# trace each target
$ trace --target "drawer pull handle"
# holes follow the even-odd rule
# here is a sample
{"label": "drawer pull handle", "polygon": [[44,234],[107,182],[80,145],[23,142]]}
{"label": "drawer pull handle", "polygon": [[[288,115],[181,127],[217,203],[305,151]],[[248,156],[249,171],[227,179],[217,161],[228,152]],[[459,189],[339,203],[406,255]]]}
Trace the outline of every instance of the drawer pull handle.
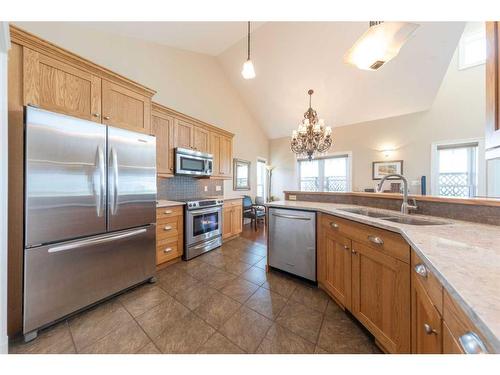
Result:
{"label": "drawer pull handle", "polygon": [[372,235],[368,235],[368,240],[373,243],[379,245],[383,245],[384,243],[383,239],[381,237]]}
{"label": "drawer pull handle", "polygon": [[426,334],[430,335],[432,334],[436,335],[439,333],[428,324],[426,322],[424,325],[424,329],[426,333]]}
{"label": "drawer pull handle", "polygon": [[163,251],[164,253],[168,253],[172,251],[174,249],[170,247],[167,248],[166,247]]}
{"label": "drawer pull handle", "polygon": [[424,264],[418,263],[420,264],[415,265],[414,269],[417,274],[424,278],[427,278],[428,274],[428,271]]}
{"label": "drawer pull handle", "polygon": [[165,232],[166,231],[168,231],[172,230],[172,226],[168,225],[164,227]]}
{"label": "drawer pull handle", "polygon": [[339,227],[339,225],[337,223],[333,222],[330,223],[331,228],[336,229],[340,228]]}
{"label": "drawer pull handle", "polygon": [[476,333],[470,331],[463,334],[465,335],[460,336],[459,341],[461,346],[466,354],[484,354],[489,352],[480,338]]}
{"label": "drawer pull handle", "polygon": [[166,209],[165,214],[171,214],[172,212],[172,210],[167,210]]}

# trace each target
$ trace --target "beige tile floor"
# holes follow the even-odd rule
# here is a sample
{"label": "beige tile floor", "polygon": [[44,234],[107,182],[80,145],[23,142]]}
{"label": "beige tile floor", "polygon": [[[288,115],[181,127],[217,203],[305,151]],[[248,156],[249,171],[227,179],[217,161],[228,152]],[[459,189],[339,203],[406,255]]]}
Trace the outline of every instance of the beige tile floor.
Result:
{"label": "beige tile floor", "polygon": [[144,284],[54,326],[41,331],[37,339],[25,345],[21,340],[11,342],[9,353],[253,353],[380,353],[371,337],[362,327],[343,311],[320,290],[304,282],[278,272],[265,273],[266,251],[265,245],[243,238],[239,238],[224,244],[221,248],[187,262],[176,263],[158,272],[156,284]]}

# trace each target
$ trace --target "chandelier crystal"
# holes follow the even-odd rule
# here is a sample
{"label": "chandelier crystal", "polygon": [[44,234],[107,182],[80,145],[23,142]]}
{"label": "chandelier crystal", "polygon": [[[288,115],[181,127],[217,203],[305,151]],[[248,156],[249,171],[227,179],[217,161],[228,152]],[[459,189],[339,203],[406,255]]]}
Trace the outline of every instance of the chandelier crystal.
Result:
{"label": "chandelier crystal", "polygon": [[326,152],[332,146],[331,127],[329,126],[325,126],[324,119],[318,119],[317,113],[311,106],[311,99],[314,92],[311,88],[308,92],[309,96],[309,109],[304,114],[304,118],[299,125],[298,129],[293,131],[291,142],[291,150],[300,157],[307,157],[308,161],[312,160],[315,152],[320,153]]}

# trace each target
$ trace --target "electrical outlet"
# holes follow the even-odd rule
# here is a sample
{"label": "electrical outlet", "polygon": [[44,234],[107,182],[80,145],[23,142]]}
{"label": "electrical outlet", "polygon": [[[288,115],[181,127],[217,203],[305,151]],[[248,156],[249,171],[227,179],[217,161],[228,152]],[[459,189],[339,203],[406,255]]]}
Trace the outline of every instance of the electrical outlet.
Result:
{"label": "electrical outlet", "polygon": [[221,191],[222,190],[222,186],[221,185],[217,185],[216,187],[216,191]]}
{"label": "electrical outlet", "polygon": [[207,192],[208,190],[208,186],[204,186],[204,192]]}
{"label": "electrical outlet", "polygon": [[292,201],[296,201],[296,195],[290,195],[289,194],[288,199]]}

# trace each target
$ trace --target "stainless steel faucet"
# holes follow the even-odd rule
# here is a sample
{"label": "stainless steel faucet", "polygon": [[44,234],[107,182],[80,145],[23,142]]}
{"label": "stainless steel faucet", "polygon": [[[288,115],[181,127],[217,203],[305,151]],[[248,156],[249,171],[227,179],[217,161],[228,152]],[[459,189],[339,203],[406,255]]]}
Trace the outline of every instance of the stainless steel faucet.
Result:
{"label": "stainless steel faucet", "polygon": [[403,202],[401,206],[401,213],[404,214],[409,214],[410,209],[411,210],[416,210],[417,208],[416,201],[413,197],[413,205],[408,204],[408,182],[407,178],[400,174],[390,174],[383,177],[376,189],[379,194],[382,190],[382,187],[385,180],[389,178],[394,177],[403,181]]}

